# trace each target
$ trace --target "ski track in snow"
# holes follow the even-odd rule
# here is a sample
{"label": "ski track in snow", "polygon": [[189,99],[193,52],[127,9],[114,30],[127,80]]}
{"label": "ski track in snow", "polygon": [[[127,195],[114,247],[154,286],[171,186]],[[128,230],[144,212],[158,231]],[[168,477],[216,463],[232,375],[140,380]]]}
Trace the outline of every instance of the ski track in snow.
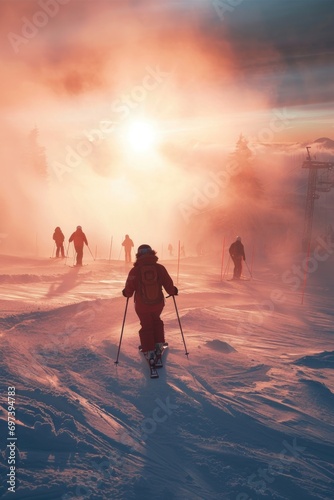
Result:
{"label": "ski track in snow", "polygon": [[[138,350],[138,320],[130,302],[118,365],[115,365],[125,302],[120,293],[129,268],[120,262],[96,261],[81,269],[66,268],[63,262],[4,257],[0,262],[1,302],[3,312],[0,322],[1,359],[0,376],[3,392],[9,386],[16,386],[18,471],[17,499],[148,499],[225,499],[229,500],[268,499],[331,499],[334,491],[333,441],[334,381],[334,350],[331,301],[324,286],[310,282],[305,305],[301,305],[299,296],[284,288],[285,301],[267,307],[272,290],[282,285],[276,278],[271,282],[258,279],[240,283],[219,281],[219,268],[183,260],[177,303],[187,346],[190,356],[186,357],[172,300],[168,298],[163,315],[169,347],[164,355],[164,368],[159,369],[159,380],[150,380],[146,362]],[[2,402],[0,420],[3,450],[7,434],[7,402]],[[6,452],[2,451],[1,473],[7,475]],[[12,498],[3,481],[0,492],[3,498]],[[168,268],[175,277],[175,262],[166,262]]]}

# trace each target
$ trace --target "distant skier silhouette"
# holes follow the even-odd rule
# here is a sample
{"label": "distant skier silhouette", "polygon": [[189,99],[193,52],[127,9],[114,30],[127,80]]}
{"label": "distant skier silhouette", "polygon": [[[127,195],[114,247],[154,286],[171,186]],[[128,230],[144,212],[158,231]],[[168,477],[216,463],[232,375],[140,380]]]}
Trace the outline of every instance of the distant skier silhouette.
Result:
{"label": "distant skier silhouette", "polygon": [[60,227],[56,227],[54,232],[53,235],[53,240],[55,241],[56,247],[56,258],[59,258],[61,254],[62,259],[63,258],[65,257],[64,248],[64,239],[65,239],[64,235],[61,230]]}
{"label": "distant skier silhouette", "polygon": [[122,244],[123,248],[124,246],[125,254],[125,262],[127,263],[131,263],[131,251],[134,246],[134,244],[132,240],[129,236],[130,235],[125,235],[125,238]]}
{"label": "distant skier silhouette", "polygon": [[76,266],[82,266],[83,252],[83,248],[85,243],[88,247],[88,242],[85,233],[83,233],[82,228],[81,226],[77,226],[77,228],[75,232],[70,236],[69,241],[74,243],[74,247],[76,252]]}
{"label": "distant skier silhouette", "polygon": [[241,237],[239,235],[231,245],[229,249],[229,253],[231,257],[234,264],[233,280],[234,279],[240,279],[242,271],[242,260],[246,261],[245,255],[244,246],[241,241]]}

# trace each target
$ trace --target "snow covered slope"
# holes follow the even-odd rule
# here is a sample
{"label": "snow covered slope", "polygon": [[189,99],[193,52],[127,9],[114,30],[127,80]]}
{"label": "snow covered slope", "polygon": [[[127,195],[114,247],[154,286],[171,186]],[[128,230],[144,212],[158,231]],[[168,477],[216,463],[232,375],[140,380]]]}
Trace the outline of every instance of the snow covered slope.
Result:
{"label": "snow covered slope", "polygon": [[[138,351],[138,321],[131,301],[128,310],[118,367],[115,363],[125,303],[121,293],[129,268],[118,261],[95,261],[78,270],[65,266],[63,261],[26,259],[1,256],[0,260],[1,306],[1,420],[2,480],[0,493],[3,498],[28,499],[175,499],[211,499],[242,500],[257,499],[330,500],[334,491],[334,375],[334,349],[332,295],[326,271],[321,267],[309,277],[303,305],[300,289],[294,289],[268,267],[254,270],[254,279],[240,282],[221,280],[219,264],[183,259],[181,263],[177,303],[189,354],[186,358],[173,303],[168,298],[163,316],[169,345],[159,379],[150,380],[146,363]],[[9,449],[7,387],[15,387],[16,448],[15,495],[9,492],[7,482]],[[168,260],[165,265],[176,279],[176,263]]]}

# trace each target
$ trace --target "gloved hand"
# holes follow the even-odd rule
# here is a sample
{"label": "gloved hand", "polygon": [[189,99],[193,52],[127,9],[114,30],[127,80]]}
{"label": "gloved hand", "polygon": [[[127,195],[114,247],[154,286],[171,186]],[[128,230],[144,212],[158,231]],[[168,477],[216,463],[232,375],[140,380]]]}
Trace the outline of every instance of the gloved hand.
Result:
{"label": "gloved hand", "polygon": [[122,292],[123,296],[127,298],[127,296],[125,292],[125,289],[123,289]]}
{"label": "gloved hand", "polygon": [[174,294],[172,295],[178,295],[178,289],[175,285],[174,287]]}

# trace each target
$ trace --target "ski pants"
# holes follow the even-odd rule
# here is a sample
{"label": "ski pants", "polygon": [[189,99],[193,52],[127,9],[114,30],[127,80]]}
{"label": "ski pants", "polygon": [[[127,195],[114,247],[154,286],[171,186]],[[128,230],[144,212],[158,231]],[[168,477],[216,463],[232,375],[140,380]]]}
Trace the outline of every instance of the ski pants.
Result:
{"label": "ski pants", "polygon": [[233,277],[237,279],[238,279],[241,277],[242,269],[242,256],[233,256],[232,259],[234,263],[234,270]]}
{"label": "ski pants", "polygon": [[65,256],[64,251],[64,247],[63,243],[57,243],[56,246],[56,255],[57,259],[60,255],[63,257]]}
{"label": "ski pants", "polygon": [[139,335],[143,353],[144,352],[152,350],[155,350],[155,344],[159,342],[165,342],[164,331],[164,324],[160,317],[161,314],[164,307],[163,303],[151,307],[147,305],[145,308],[135,305],[135,309],[140,321],[141,327]]}
{"label": "ski pants", "polygon": [[125,262],[127,263],[131,263],[131,249],[129,249],[125,248]]}
{"label": "ski pants", "polygon": [[75,246],[76,255],[76,265],[78,266],[82,266],[83,252],[83,246],[77,246],[76,248]]}

